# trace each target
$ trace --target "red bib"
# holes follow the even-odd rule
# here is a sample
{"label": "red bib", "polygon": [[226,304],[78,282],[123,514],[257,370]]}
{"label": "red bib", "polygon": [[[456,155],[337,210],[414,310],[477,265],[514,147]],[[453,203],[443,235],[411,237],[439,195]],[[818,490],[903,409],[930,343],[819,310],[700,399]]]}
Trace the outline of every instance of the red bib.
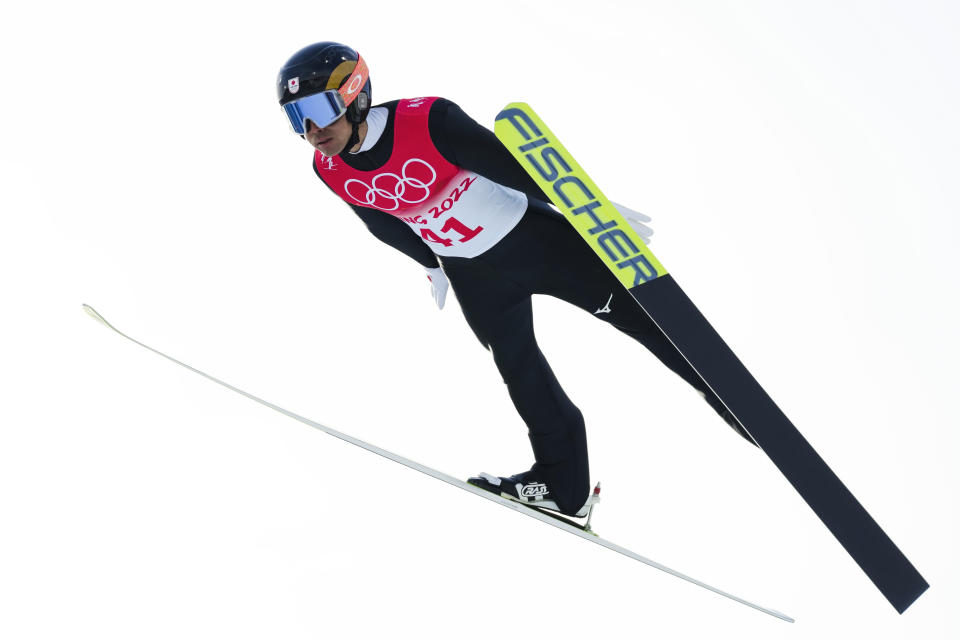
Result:
{"label": "red bib", "polygon": [[385,165],[373,171],[360,171],[315,151],[315,164],[322,179],[347,203],[377,209],[401,219],[417,233],[437,255],[475,257],[493,246],[517,224],[526,208],[526,196],[452,164],[439,153],[431,140],[428,124],[430,107],[437,97],[400,100],[394,118],[394,143],[392,155]]}

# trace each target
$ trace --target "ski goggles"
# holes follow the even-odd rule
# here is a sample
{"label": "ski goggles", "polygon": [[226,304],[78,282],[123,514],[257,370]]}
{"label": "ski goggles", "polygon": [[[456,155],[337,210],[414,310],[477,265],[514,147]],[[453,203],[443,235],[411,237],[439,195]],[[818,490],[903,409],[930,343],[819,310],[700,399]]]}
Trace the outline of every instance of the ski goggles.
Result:
{"label": "ski goggles", "polygon": [[[361,55],[346,81],[336,90],[328,90],[302,97],[281,106],[285,112],[295,133],[303,136],[306,132],[306,121],[311,120],[319,129],[328,126],[345,114],[350,104],[359,96],[369,77],[369,70]],[[296,93],[300,86],[299,77],[288,79],[287,86],[290,93]],[[337,77],[334,73],[329,81],[337,83]]]}
{"label": "ski goggles", "polygon": [[302,135],[306,133],[307,126],[306,121],[310,120],[320,129],[328,126],[345,114],[347,110],[347,106],[339,92],[335,90],[328,90],[301,98],[281,106],[286,114],[295,133]]}

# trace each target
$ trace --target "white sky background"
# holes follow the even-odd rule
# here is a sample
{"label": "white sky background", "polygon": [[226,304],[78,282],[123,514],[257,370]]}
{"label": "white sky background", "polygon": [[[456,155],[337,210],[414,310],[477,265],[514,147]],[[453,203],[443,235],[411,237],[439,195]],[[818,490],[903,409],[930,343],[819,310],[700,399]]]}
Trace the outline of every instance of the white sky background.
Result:
{"label": "white sky background", "polygon": [[[3,68],[0,264],[3,286],[0,430],[0,636],[6,638],[514,638],[543,634],[558,638],[957,638],[957,374],[958,125],[958,10],[949,2],[791,2],[483,3],[474,7],[427,2],[340,4],[290,1],[271,8],[247,3],[36,3],[6,10],[0,28]],[[933,586],[903,617],[897,615],[767,459],[733,434],[692,391],[633,342],[574,308],[543,298],[534,304],[541,345],[567,391],[587,416],[593,474],[605,487],[594,525],[602,535],[672,567],[797,618],[790,626],[326,436],[209,383],[109,333],[80,311],[86,301],[131,335],[270,401],[454,475],[519,472],[532,462],[526,434],[488,355],[469,332],[454,298],[438,313],[419,265],[371,238],[357,218],[313,176],[308,146],[290,133],[274,97],[277,68],[299,47],[324,38],[350,43],[369,61],[375,102],[422,95],[448,96],[490,128],[498,110],[513,99],[531,103],[609,197],[654,216],[653,250],[795,423]]]}

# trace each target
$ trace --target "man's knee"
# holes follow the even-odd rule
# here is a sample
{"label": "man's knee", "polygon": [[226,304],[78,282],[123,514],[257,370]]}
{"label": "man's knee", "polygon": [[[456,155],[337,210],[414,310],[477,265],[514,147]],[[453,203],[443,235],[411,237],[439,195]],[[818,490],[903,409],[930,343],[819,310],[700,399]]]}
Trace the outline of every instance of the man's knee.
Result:
{"label": "man's knee", "polygon": [[521,379],[532,372],[540,369],[539,361],[543,358],[533,338],[526,340],[520,340],[514,336],[504,339],[487,341],[487,348],[492,353],[494,361],[504,380],[508,384],[514,380]]}

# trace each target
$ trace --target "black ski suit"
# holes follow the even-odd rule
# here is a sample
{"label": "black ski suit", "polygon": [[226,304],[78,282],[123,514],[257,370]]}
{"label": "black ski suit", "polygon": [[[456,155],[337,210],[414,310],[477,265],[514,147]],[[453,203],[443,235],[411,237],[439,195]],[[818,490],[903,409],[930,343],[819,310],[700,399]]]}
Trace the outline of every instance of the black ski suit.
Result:
{"label": "black ski suit", "polygon": [[[531,301],[532,294],[546,294],[576,305],[639,341],[664,364],[705,395],[708,402],[725,418],[725,407],[564,218],[544,203],[547,198],[492,132],[476,123],[452,102],[440,98],[431,105],[428,122],[431,141],[443,157],[451,163],[528,195],[528,208],[521,221],[496,245],[475,258],[443,257],[439,258],[469,325],[485,348],[490,350],[514,404],[526,424],[535,457],[534,471],[548,484],[561,511],[571,514],[582,506],[591,491],[584,418],[561,387],[535,340]],[[438,267],[438,257],[404,222],[385,212],[348,203],[375,236],[427,267]],[[351,167],[366,171],[381,168],[392,155],[395,101],[379,105],[389,111],[385,129],[372,148],[355,154],[344,152],[338,158]]]}

